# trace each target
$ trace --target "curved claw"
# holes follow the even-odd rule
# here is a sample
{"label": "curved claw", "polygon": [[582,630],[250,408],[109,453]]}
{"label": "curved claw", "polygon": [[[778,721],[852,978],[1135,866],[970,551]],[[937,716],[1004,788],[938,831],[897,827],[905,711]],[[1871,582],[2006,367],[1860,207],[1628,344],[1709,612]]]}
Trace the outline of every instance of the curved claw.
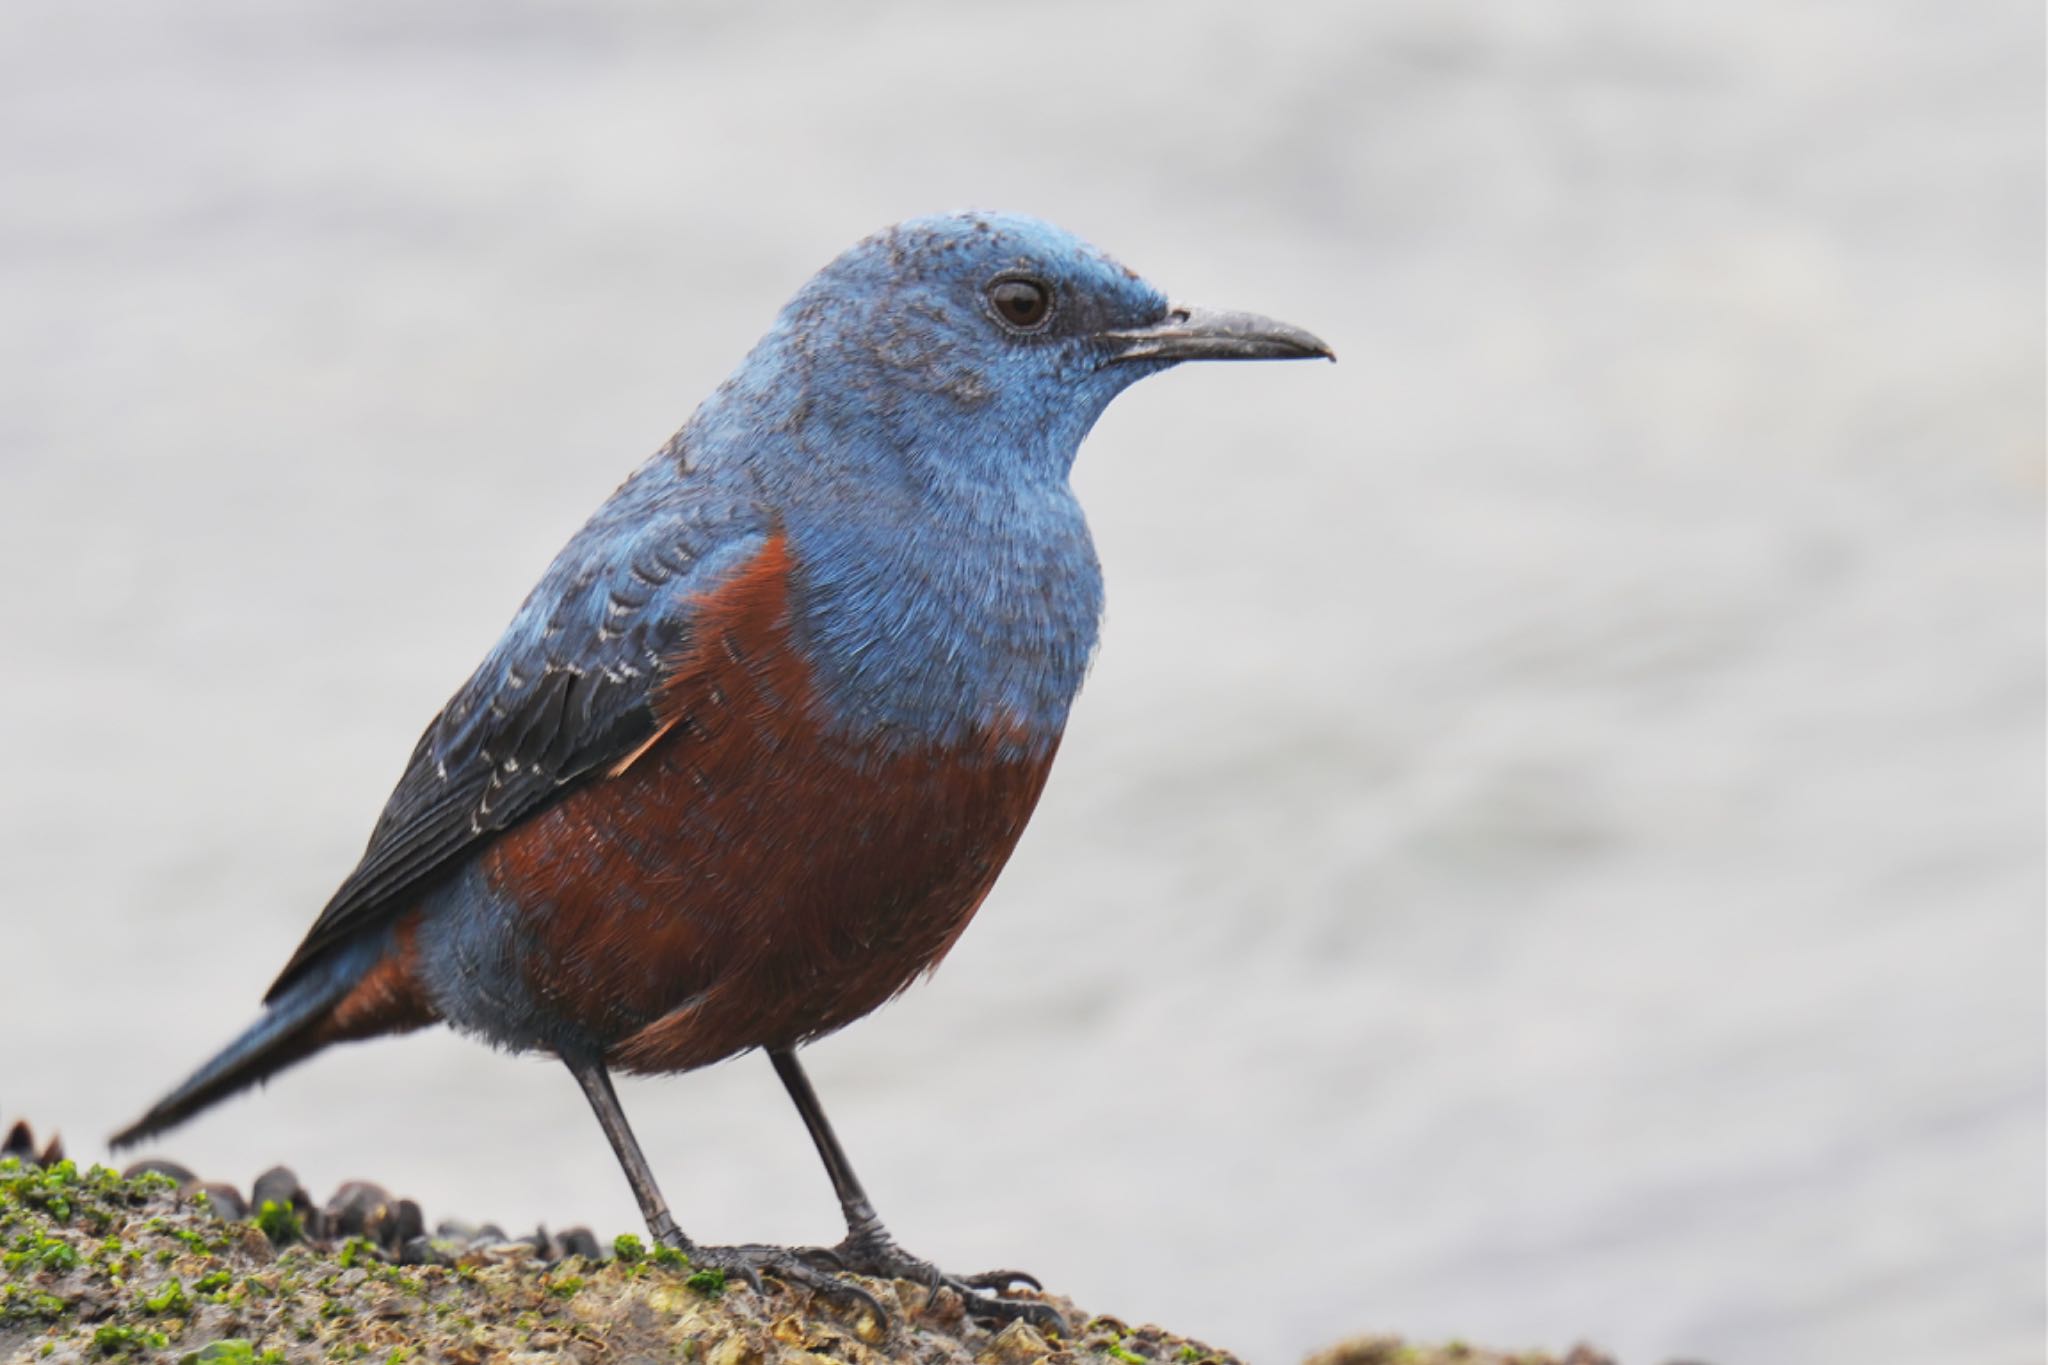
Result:
{"label": "curved claw", "polygon": [[886,1325],[891,1321],[890,1314],[878,1298],[862,1287],[839,1277],[811,1269],[802,1262],[791,1259],[790,1266],[800,1268],[793,1278],[781,1273],[782,1267],[769,1267],[768,1274],[801,1285],[824,1297],[852,1304],[873,1316],[877,1323]]}
{"label": "curved claw", "polygon": [[961,1294],[968,1316],[981,1320],[1004,1322],[1021,1319],[1040,1329],[1064,1336],[1072,1335],[1063,1316],[1049,1304],[1039,1300],[994,1297],[969,1291]]}
{"label": "curved claw", "polygon": [[791,1254],[804,1261],[820,1268],[843,1271],[848,1268],[845,1260],[836,1248],[820,1246],[792,1248]]}
{"label": "curved claw", "polygon": [[961,1282],[978,1289],[986,1289],[1000,1292],[1016,1285],[1021,1285],[1037,1292],[1043,1292],[1044,1285],[1034,1276],[1026,1272],[1012,1269],[1001,1269],[983,1272],[976,1275],[961,1277]]}
{"label": "curved claw", "polygon": [[686,1252],[693,1266],[719,1270],[742,1281],[757,1295],[765,1295],[766,1290],[757,1265],[754,1260],[742,1254],[720,1254],[725,1253],[745,1253],[755,1249],[746,1247],[716,1248],[694,1247]]}

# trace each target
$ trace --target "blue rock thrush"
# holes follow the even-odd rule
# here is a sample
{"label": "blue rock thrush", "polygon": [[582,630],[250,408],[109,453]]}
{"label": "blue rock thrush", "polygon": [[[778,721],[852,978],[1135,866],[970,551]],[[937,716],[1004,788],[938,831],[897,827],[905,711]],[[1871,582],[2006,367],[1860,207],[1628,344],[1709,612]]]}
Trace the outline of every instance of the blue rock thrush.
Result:
{"label": "blue rock thrush", "polygon": [[[1178,307],[1137,275],[1062,230],[1025,217],[972,213],[911,220],[856,244],[804,286],[737,370],[568,542],[478,669],[427,727],[353,871],[270,988],[259,1020],[113,1141],[125,1147],[336,1043],[444,1022],[504,1049],[552,1052],[574,1073],[611,1142],[655,1239],[758,1286],[760,1274],[856,1295],[827,1268],[950,1284],[977,1316],[1046,1316],[1043,1304],[998,1296],[1022,1274],[950,1277],[898,1247],[872,1209],[796,1059],[796,1049],[874,1010],[942,959],[991,887],[1035,806],[1096,643],[1103,594],[1098,562],[1068,475],[1079,445],[1110,400],[1132,382],[1186,360],[1320,358],[1330,350],[1307,332],[1254,315]],[[609,1072],[685,1072],[757,1047],[766,1051],[806,1123],[845,1212],[847,1237],[831,1250],[699,1246],[672,1218],[613,1092]]]}

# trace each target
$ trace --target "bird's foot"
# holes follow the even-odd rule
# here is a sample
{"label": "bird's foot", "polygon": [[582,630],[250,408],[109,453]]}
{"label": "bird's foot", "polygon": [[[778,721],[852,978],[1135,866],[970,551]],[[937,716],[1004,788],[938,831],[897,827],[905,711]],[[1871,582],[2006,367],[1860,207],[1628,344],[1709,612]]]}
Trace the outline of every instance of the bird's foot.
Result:
{"label": "bird's foot", "polygon": [[934,1293],[945,1287],[959,1296],[969,1317],[1000,1322],[1023,1320],[1037,1328],[1067,1335],[1069,1330],[1061,1314],[1043,1300],[1006,1297],[1004,1292],[1016,1285],[1042,1292],[1043,1285],[1032,1275],[1018,1270],[997,1270],[962,1276],[948,1274],[932,1263],[903,1250],[886,1232],[869,1236],[850,1235],[832,1248],[814,1248],[801,1253],[812,1261],[837,1270],[881,1278],[901,1279],[923,1284]]}
{"label": "bird's foot", "polygon": [[728,1280],[738,1280],[758,1294],[765,1294],[764,1276],[872,1316],[879,1327],[885,1330],[890,1314],[873,1294],[788,1248],[764,1245],[700,1246],[678,1233],[660,1239],[665,1245],[686,1255],[693,1276],[709,1272],[718,1276],[719,1288]]}

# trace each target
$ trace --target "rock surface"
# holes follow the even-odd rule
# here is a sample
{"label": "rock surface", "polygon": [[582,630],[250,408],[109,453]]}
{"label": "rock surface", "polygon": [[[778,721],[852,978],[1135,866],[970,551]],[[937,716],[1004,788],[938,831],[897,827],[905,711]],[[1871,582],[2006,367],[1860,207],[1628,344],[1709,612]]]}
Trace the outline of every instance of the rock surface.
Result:
{"label": "rock surface", "polygon": [[[887,1320],[773,1283],[762,1296],[690,1267],[684,1257],[621,1236],[602,1258],[588,1232],[514,1239],[444,1223],[433,1236],[417,1235],[418,1208],[354,1181],[321,1209],[281,1167],[257,1181],[270,1199],[250,1198],[248,1221],[238,1192],[156,1164],[126,1174],[18,1155],[0,1158],[0,1361],[164,1360],[219,1365],[348,1360],[504,1363],[692,1361],[713,1365],[798,1365],[803,1362],[1017,1365],[1098,1361],[1241,1365],[1238,1356],[1153,1326],[1132,1326],[1048,1295],[1073,1328],[1071,1336],[1047,1336],[1020,1322],[998,1327],[967,1320],[958,1296],[905,1281],[859,1280],[887,1310]],[[1363,1338],[1318,1355],[1310,1365],[1556,1365],[1552,1357],[1412,1347],[1394,1338]],[[1581,1347],[1563,1365],[1612,1365]]]}

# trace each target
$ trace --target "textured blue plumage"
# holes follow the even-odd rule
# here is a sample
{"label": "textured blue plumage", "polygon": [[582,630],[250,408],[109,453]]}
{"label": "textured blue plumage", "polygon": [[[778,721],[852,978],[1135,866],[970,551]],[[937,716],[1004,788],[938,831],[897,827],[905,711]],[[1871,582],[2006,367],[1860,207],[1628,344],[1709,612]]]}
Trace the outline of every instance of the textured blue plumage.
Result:
{"label": "textured blue plumage", "polygon": [[[957,215],[910,221],[857,245],[818,274],[783,310],[772,329],[670,444],[625,485],[560,556],[480,677],[515,669],[548,651],[534,626],[543,619],[583,633],[553,644],[585,658],[607,657],[606,629],[661,635],[685,625],[689,591],[649,589],[635,569],[661,557],[696,559],[778,528],[787,532],[806,575],[799,592],[805,634],[830,678],[824,693],[849,728],[890,725],[908,742],[943,739],[1000,713],[1056,734],[1093,646],[1102,593],[1090,537],[1067,478],[1082,439],[1117,392],[1163,363],[1104,365],[1093,335],[1110,326],[1140,326],[1166,315],[1165,296],[1075,237],[1036,220],[996,215]],[[990,323],[979,289],[989,275],[1028,265],[1051,280],[1072,313],[1067,329],[1022,344]],[[645,599],[633,613],[604,613],[618,597]]]}
{"label": "textured blue plumage", "polygon": [[[774,327],[678,437],[688,462],[713,474],[740,466],[785,526],[802,565],[803,631],[827,680],[824,697],[847,728],[885,727],[904,743],[954,741],[968,728],[1006,718],[1049,736],[1059,733],[1095,643],[1103,593],[1092,543],[1067,478],[1081,441],[1115,394],[1163,363],[1105,364],[1097,334],[1110,327],[1147,325],[1168,313],[1165,295],[1070,234],[1035,220],[995,215],[958,215],[906,222],[855,247],[818,274],[783,310]],[[1022,342],[992,324],[980,292],[988,277],[1018,267],[1034,269],[1067,303],[1042,336]]]}

